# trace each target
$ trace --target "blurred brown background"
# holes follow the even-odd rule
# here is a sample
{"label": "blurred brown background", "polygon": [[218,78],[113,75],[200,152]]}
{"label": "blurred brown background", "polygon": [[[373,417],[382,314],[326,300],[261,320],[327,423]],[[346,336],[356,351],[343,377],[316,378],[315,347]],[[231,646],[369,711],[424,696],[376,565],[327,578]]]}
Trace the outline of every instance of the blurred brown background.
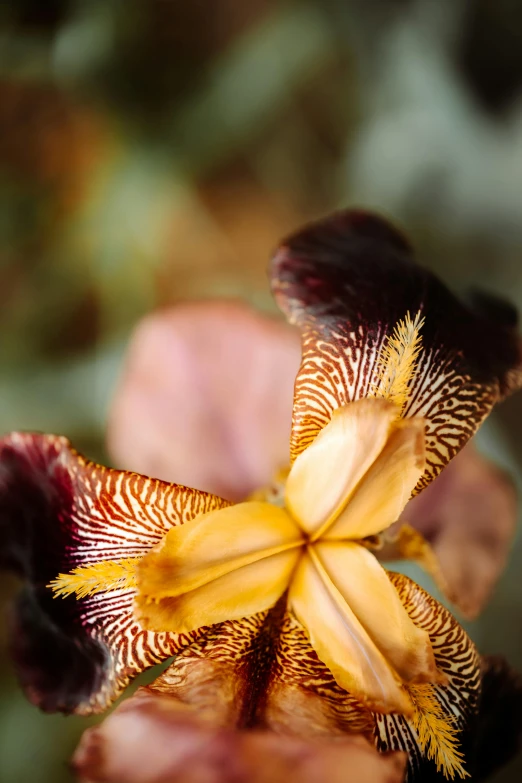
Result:
{"label": "blurred brown background", "polygon": [[[268,257],[280,238],[306,220],[351,203],[384,210],[408,230],[424,262],[456,288],[478,285],[522,303],[522,4],[514,0],[189,0],[4,0],[0,10],[0,433],[19,428],[64,433],[92,457],[104,460],[104,426],[107,408],[130,332],[139,317],[158,306],[193,298],[237,297],[274,312],[265,274]],[[41,715],[25,701],[14,682],[5,651],[5,633],[0,632],[0,783],[64,783],[71,780],[66,763],[86,720]],[[500,652],[522,670],[522,538],[487,610],[468,630],[484,652]],[[505,403],[479,436],[479,445],[512,471],[520,486],[522,463],[522,398]],[[520,760],[497,776],[498,783],[522,780]],[[14,585],[3,582],[4,605]]]}

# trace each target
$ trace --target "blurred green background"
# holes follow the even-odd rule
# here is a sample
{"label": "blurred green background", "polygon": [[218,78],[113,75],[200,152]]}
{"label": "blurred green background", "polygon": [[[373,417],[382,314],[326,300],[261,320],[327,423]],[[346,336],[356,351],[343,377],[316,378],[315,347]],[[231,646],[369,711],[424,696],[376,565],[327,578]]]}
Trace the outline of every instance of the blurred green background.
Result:
{"label": "blurred green background", "polygon": [[[19,428],[63,433],[92,458],[104,459],[104,422],[128,336],[138,318],[158,306],[192,298],[222,296],[243,298],[268,311],[274,310],[264,271],[271,251],[286,232],[341,205],[357,204],[380,209],[405,225],[423,260],[457,289],[475,283],[522,304],[522,4],[512,0],[150,0],[3,0],[0,11],[0,433]],[[40,714],[19,693],[7,659],[5,631],[0,630],[0,783],[64,783],[72,780],[66,765],[82,729],[93,721]],[[483,651],[501,653],[522,670],[522,540],[519,536],[508,567],[485,614],[467,629]],[[482,447],[512,472],[520,488],[522,476],[522,400],[514,398],[495,414],[479,436]],[[498,783],[522,780],[520,759],[497,776]],[[4,580],[1,589],[3,609],[15,585]]]}

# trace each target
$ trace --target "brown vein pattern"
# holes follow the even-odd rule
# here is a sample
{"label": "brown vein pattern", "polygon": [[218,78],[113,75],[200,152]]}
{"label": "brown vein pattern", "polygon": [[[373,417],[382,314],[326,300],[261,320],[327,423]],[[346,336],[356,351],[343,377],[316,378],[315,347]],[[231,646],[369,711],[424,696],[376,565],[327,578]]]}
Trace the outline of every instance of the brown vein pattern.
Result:
{"label": "brown vein pattern", "polygon": [[416,490],[430,482],[473,434],[496,401],[522,385],[521,349],[512,310],[482,296],[480,309],[471,309],[462,304],[433,274],[414,263],[410,248],[400,234],[382,219],[362,212],[344,211],[310,225],[286,240],[272,262],[272,287],[277,301],[290,322],[300,327],[302,338],[302,363],[296,379],[291,444],[292,460],[311,443],[339,406],[368,395],[377,378],[377,368],[380,351],[399,320],[419,312],[426,319],[420,333],[423,347],[404,416],[425,416],[427,424],[428,467]]}
{"label": "brown vein pattern", "polygon": [[[394,329],[394,323],[385,327],[381,325],[373,332],[365,333],[361,326],[356,332],[328,331],[328,339],[321,338],[319,330],[310,329],[303,332],[303,356],[295,387],[291,443],[291,456],[292,460],[312,442],[320,431],[330,420],[333,410],[354,400],[368,396],[377,379],[378,358],[387,336]],[[498,381],[487,384],[473,383],[470,375],[462,372],[458,355],[448,355],[441,349],[420,352],[417,372],[411,387],[411,396],[404,410],[404,416],[418,416],[426,418],[426,443],[427,469],[416,491],[434,479],[473,434],[500,396]]]}
{"label": "brown vein pattern", "polygon": [[[406,750],[409,755],[411,773],[435,767],[423,756],[414,730],[403,716],[372,713],[339,686],[311,647],[305,632],[292,615],[285,611],[283,600],[270,611],[209,628],[202,637],[181,652],[162,676],[150,688],[180,700],[218,725],[236,728],[269,728],[275,731],[302,737],[341,736],[346,733],[363,733],[381,750]],[[454,717],[457,728],[464,733],[475,715],[480,687],[479,659],[473,644],[451,615],[423,590],[404,575],[390,573],[390,577],[414,622],[429,632],[438,666],[448,677],[448,684],[436,688],[437,698],[445,714]]]}
{"label": "brown vein pattern", "polygon": [[[41,618],[29,617],[29,625],[20,624],[18,665],[30,697],[45,708],[86,713],[103,709],[137,673],[174,654],[174,662],[152,688],[175,697],[218,724],[244,729],[258,727],[305,737],[362,733],[375,740],[378,749],[407,749],[412,771],[426,764],[413,729],[403,717],[373,714],[340,687],[314,652],[303,629],[286,610],[286,595],[269,612],[203,629],[189,636],[145,632],[132,617],[133,590],[101,594],[84,599],[52,599],[45,585],[59,572],[87,562],[141,555],[162,538],[171,526],[184,523],[198,514],[227,505],[219,498],[132,474],[99,467],[76,453],[64,438],[15,434],[0,441],[0,520],[7,521],[13,560],[22,551],[28,559],[17,567],[33,583],[39,606],[63,633],[55,652],[41,631]],[[448,676],[448,685],[437,687],[437,697],[445,714],[454,715],[459,729],[465,730],[475,711],[479,689],[479,664],[473,645],[448,612],[405,576],[389,575],[414,622],[429,631],[438,665]],[[70,641],[74,657],[60,659],[64,639]],[[88,657],[75,657],[84,648]]]}
{"label": "brown vein pattern", "polygon": [[[1,441],[1,453],[3,461],[16,460],[29,484],[38,484],[45,489],[47,503],[31,534],[35,540],[36,581],[40,590],[45,590],[48,583],[59,571],[67,573],[77,565],[142,556],[173,527],[211,510],[227,506],[228,502],[209,494],[127,472],[102,467],[82,457],[64,437],[13,433]],[[107,650],[107,667],[99,686],[74,711],[85,714],[104,709],[138,673],[176,653],[197,638],[197,632],[189,636],[145,631],[133,617],[134,590],[119,590],[82,599],[53,599],[53,609],[60,611],[60,602],[64,602],[74,614],[73,624],[80,626],[88,637],[99,641]],[[45,537],[53,550],[46,553]]]}
{"label": "brown vein pattern", "polygon": [[[414,622],[429,633],[433,647],[438,668],[447,675],[448,681],[445,686],[435,686],[436,697],[445,714],[453,717],[454,724],[462,734],[467,730],[476,713],[481,688],[480,660],[475,647],[465,632],[449,612],[414,582],[401,574],[388,573],[390,579],[398,591],[402,602]],[[408,751],[410,775],[418,773],[424,763],[415,731],[404,716],[375,714],[375,736],[376,746],[380,751],[395,750]]]}
{"label": "brown vein pattern", "polygon": [[370,740],[373,732],[373,722],[370,715],[355,698],[338,686],[331,673],[319,659],[311,646],[305,631],[291,614],[286,613],[283,621],[275,658],[267,705],[267,721],[271,728],[305,736],[333,736],[348,733],[364,733]]}
{"label": "brown vein pattern", "polygon": [[219,724],[240,728],[270,728],[276,731],[300,736],[335,735],[364,732],[371,740],[373,733],[373,720],[371,714],[363,710],[356,700],[338,686],[327,668],[320,662],[303,629],[291,615],[285,612],[285,599],[269,611],[236,621],[230,621],[208,629],[202,637],[177,655],[174,662],[150,688],[180,699]]}

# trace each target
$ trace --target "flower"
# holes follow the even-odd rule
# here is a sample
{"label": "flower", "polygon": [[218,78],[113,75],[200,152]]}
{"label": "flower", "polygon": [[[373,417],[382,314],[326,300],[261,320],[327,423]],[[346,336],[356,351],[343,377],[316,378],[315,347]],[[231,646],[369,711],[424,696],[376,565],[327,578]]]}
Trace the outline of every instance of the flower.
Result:
{"label": "flower", "polygon": [[[397,520],[425,469],[423,419],[400,420],[401,407],[390,399],[407,398],[407,383],[413,376],[416,351],[410,352],[412,343],[419,340],[417,327],[408,320],[397,329],[397,349],[386,356],[381,371],[384,398],[363,398],[335,410],[330,421],[296,459],[286,480],[284,508],[256,500],[203,514],[187,524],[172,528],[153,551],[136,564],[125,561],[124,569],[137,568],[138,620],[149,630],[189,633],[205,626],[249,616],[272,608],[288,589],[288,608],[306,629],[314,649],[342,687],[374,711],[413,713],[413,704],[402,682],[441,682],[446,680],[437,670],[428,633],[417,628],[402,605],[397,592],[372,553],[358,542],[380,533]],[[114,578],[112,563],[100,563],[96,569],[88,565],[71,577],[65,574],[51,584],[58,593],[107,589]],[[92,583],[99,571],[100,582]]]}
{"label": "flower", "polygon": [[[179,304],[150,314],[139,323],[132,338],[108,416],[108,449],[114,464],[145,474],[199,488],[237,502],[255,494],[254,490],[271,484],[275,467],[287,465],[294,381],[300,365],[301,351],[298,329],[238,302],[218,300]],[[434,555],[438,563],[440,587],[466,617],[475,617],[485,604],[505,564],[517,522],[516,493],[510,477],[482,456],[470,441],[448,465],[437,480],[410,501],[403,514],[404,519],[428,538],[434,551],[426,564],[427,549],[410,550],[405,552],[405,524],[390,530],[385,545],[376,552],[380,560],[398,560],[408,554],[433,571]]]}
{"label": "flower", "polygon": [[[21,678],[31,699],[46,709],[82,712],[104,709],[135,673],[175,653],[175,661],[153,687],[211,716],[218,725],[267,728],[302,735],[363,733],[381,750],[408,750],[412,774],[431,763],[448,775],[463,774],[464,731],[477,719],[481,671],[476,649],[450,614],[412,581],[398,574],[385,574],[369,550],[384,527],[397,517],[412,490],[421,491],[461,448],[496,401],[520,384],[520,350],[510,312],[482,301],[480,313],[464,307],[431,274],[414,264],[407,243],[382,220],[362,213],[348,211],[314,225],[288,239],[274,259],[273,277],[276,299],[303,336],[303,358],[296,383],[291,441],[292,464],[286,487],[286,510],[258,499],[234,506],[214,495],[91,464],[58,437],[13,434],[2,440],[0,498],[10,561],[30,582],[15,616],[13,647]],[[52,599],[51,582],[68,597],[59,602]],[[138,620],[134,617],[135,576],[138,584]],[[359,632],[359,647],[345,634]],[[381,613],[393,607],[393,623]],[[246,580],[239,568],[256,572]],[[397,327],[407,312],[415,316]]]}

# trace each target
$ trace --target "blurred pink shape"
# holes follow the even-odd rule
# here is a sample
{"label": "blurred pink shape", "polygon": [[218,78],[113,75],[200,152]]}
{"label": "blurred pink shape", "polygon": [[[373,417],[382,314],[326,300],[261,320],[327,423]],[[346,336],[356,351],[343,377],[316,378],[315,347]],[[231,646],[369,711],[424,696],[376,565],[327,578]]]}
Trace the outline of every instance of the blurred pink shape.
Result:
{"label": "blurred pink shape", "polygon": [[275,469],[288,463],[293,387],[300,360],[299,334],[283,323],[262,315],[239,303],[227,302],[210,302],[183,305],[148,316],[137,328],[130,346],[125,369],[114,399],[108,425],[108,449],[118,466],[214,493],[237,501],[271,480]]}
{"label": "blurred pink shape", "polygon": [[439,560],[443,573],[458,601],[459,606],[468,618],[474,618],[484,606],[505,566],[512,542],[517,522],[517,499],[514,486],[507,475],[478,453],[469,443],[426,491],[410,501],[404,512],[404,519],[410,522],[427,538]]}
{"label": "blurred pink shape", "polygon": [[403,753],[381,755],[361,737],[356,736],[333,740],[300,739],[267,731],[240,731],[218,728],[172,698],[154,695],[143,688],[136,695],[122,704],[99,726],[85,732],[73,759],[73,766],[81,783],[210,783],[348,783],[398,783],[403,780],[406,759]]}

